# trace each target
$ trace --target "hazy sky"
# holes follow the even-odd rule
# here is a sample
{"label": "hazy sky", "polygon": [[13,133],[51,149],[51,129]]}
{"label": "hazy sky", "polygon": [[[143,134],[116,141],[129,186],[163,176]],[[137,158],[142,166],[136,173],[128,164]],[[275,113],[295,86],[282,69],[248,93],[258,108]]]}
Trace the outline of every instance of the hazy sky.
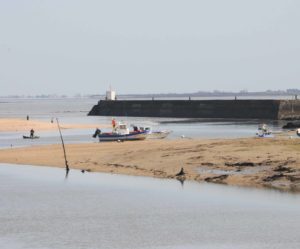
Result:
{"label": "hazy sky", "polygon": [[202,90],[215,90],[235,91],[243,89],[250,91],[273,89],[300,88],[300,0],[294,0],[119,0],[50,0],[46,1],[20,0],[0,0],[0,95],[15,94],[36,94],[47,93],[70,94],[82,93],[101,94],[111,85],[119,93],[127,93],[192,92]]}

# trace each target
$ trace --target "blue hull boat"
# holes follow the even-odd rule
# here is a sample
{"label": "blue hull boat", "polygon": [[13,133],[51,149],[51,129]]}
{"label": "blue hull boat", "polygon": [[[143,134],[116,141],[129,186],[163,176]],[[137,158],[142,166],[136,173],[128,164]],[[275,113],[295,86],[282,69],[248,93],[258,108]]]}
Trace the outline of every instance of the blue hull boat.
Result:
{"label": "blue hull boat", "polygon": [[102,133],[98,135],[99,140],[100,142],[105,141],[129,141],[142,140],[146,139],[148,132],[146,131],[139,131],[135,132],[131,132],[128,134],[109,133]]}

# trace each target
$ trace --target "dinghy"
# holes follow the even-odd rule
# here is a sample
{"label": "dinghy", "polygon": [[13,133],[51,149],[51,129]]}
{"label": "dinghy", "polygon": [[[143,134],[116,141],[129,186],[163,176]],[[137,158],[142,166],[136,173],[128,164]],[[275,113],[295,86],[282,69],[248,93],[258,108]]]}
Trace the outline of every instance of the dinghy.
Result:
{"label": "dinghy", "polygon": [[163,139],[167,137],[172,131],[166,130],[161,130],[163,131],[157,130],[153,130],[149,127],[140,127],[140,130],[143,131],[147,131],[149,132],[147,136],[147,139]]}
{"label": "dinghy", "polygon": [[23,139],[37,139],[41,138],[38,136],[32,136],[34,137],[30,136],[27,136],[23,135]]}

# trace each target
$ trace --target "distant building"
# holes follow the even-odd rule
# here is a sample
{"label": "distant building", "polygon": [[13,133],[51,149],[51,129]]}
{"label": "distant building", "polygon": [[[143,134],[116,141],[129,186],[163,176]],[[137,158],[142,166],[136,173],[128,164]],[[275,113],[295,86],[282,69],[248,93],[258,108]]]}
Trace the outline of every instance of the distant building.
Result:
{"label": "distant building", "polygon": [[106,91],[106,100],[112,100],[112,101],[116,100],[116,95],[115,91],[114,91],[110,89],[109,91]]}

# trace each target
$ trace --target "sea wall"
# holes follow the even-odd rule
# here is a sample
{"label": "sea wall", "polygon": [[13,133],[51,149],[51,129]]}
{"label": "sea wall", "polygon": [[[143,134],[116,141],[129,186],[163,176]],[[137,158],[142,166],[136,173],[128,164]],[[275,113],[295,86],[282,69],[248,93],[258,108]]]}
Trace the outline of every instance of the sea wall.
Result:
{"label": "sea wall", "polygon": [[91,110],[88,115],[105,116],[124,116],[147,117],[167,117],[190,118],[226,118],[249,119],[300,119],[300,100],[121,100],[111,101],[101,100]]}
{"label": "sea wall", "polygon": [[289,120],[300,120],[300,100],[281,100],[280,102],[278,114],[278,119]]}

